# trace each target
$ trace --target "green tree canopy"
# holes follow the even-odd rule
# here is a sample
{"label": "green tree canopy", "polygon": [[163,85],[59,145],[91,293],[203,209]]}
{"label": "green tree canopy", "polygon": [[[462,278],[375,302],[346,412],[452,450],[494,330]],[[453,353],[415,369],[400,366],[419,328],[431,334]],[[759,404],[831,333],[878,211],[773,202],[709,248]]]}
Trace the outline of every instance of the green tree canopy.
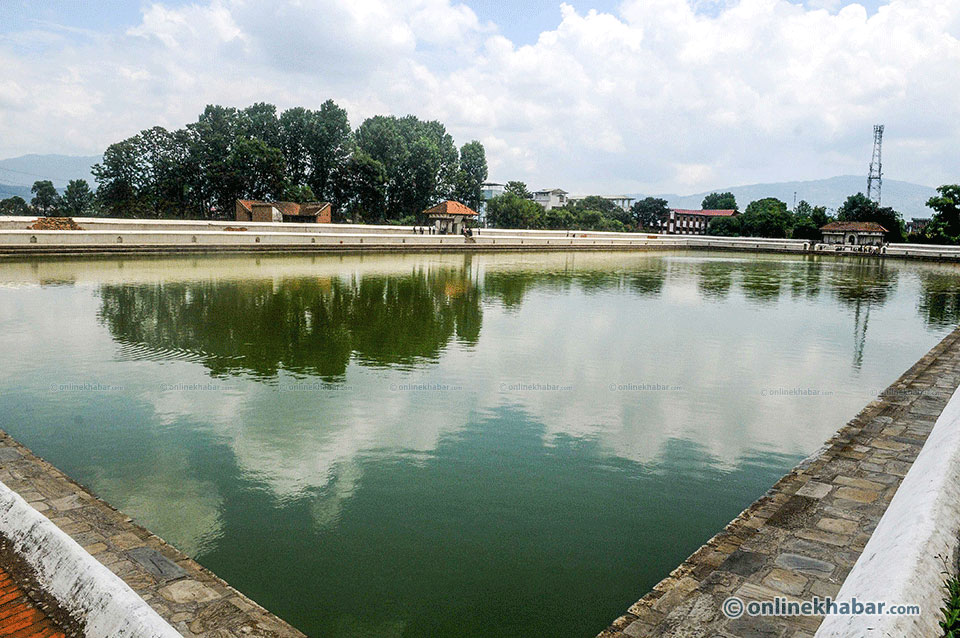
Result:
{"label": "green tree canopy", "polygon": [[719,193],[715,192],[706,196],[702,202],[702,208],[706,210],[718,209],[721,210],[732,210],[739,211],[735,196],[730,192]]}
{"label": "green tree canopy", "polygon": [[34,183],[30,191],[34,194],[31,204],[36,212],[40,215],[47,216],[57,215],[60,204],[60,198],[59,194],[50,180],[39,180]]}
{"label": "green tree canopy", "polygon": [[747,236],[777,238],[787,238],[792,230],[792,216],[788,213],[786,204],[775,198],[765,198],[750,203],[740,219],[742,235]]}
{"label": "green tree canopy", "polygon": [[927,231],[932,238],[951,243],[960,243],[960,185],[944,185],[937,188],[938,195],[930,198],[926,205],[934,211],[933,218],[928,226]]}
{"label": "green tree canopy", "polygon": [[889,207],[881,207],[861,193],[849,196],[838,210],[837,219],[840,221],[877,222],[887,230],[886,240],[892,242],[902,242],[904,238],[904,228],[901,214]]}
{"label": "green tree canopy", "polygon": [[354,223],[363,220],[382,220],[386,204],[387,173],[382,164],[362,151],[358,151],[350,158],[347,168],[351,197],[346,206],[350,210]]}
{"label": "green tree canopy", "polygon": [[742,230],[740,216],[732,216],[730,217],[715,217],[710,220],[707,229],[707,234],[715,236],[725,236],[729,237],[740,236]]}
{"label": "green tree canopy", "polygon": [[514,194],[519,197],[528,199],[532,198],[532,194],[525,183],[521,181],[508,181],[505,186],[505,192]]}
{"label": "green tree canopy", "polygon": [[78,217],[86,215],[90,213],[94,202],[94,195],[86,181],[82,179],[70,181],[62,197],[62,210],[65,215],[73,217]]}
{"label": "green tree canopy", "polygon": [[455,198],[474,210],[478,210],[483,200],[482,195],[482,185],[487,179],[488,171],[484,147],[480,142],[474,140],[462,146],[460,153],[460,164],[457,176]]}
{"label": "green tree canopy", "polygon": [[541,205],[528,199],[522,198],[512,193],[506,193],[491,199],[487,202],[486,215],[487,223],[493,227],[502,228],[531,229],[543,227],[545,211]]}
{"label": "green tree canopy", "polygon": [[356,131],[357,146],[367,155],[381,164],[386,174],[385,210],[381,211],[380,218],[399,219],[406,215],[419,214],[431,205],[453,196],[459,169],[459,155],[451,137],[438,121],[422,121],[415,117],[375,116],[364,121]]}
{"label": "green tree canopy", "polygon": [[0,200],[0,215],[25,216],[30,215],[30,208],[26,201],[21,197],[17,196],[13,196],[6,199]]}
{"label": "green tree canopy", "polygon": [[288,197],[300,199],[313,192],[313,199],[332,202],[334,218],[341,221],[346,215],[372,220],[398,220],[418,213],[439,201],[456,196],[477,208],[480,184],[486,179],[486,157],[480,142],[470,142],[459,152],[441,123],[422,121],[414,117],[371,117],[353,132],[345,111],[329,99],[316,110],[295,107],[278,114],[275,105],[259,103],[240,109],[209,104],[194,123],[172,133],[158,126],[111,145],[93,171],[98,183],[97,201],[104,214],[121,217],[163,217],[232,218],[235,199],[276,199]]}
{"label": "green tree canopy", "polygon": [[637,225],[648,230],[660,230],[661,224],[665,224],[669,217],[670,211],[666,200],[652,197],[648,197],[638,201],[631,207],[631,213]]}

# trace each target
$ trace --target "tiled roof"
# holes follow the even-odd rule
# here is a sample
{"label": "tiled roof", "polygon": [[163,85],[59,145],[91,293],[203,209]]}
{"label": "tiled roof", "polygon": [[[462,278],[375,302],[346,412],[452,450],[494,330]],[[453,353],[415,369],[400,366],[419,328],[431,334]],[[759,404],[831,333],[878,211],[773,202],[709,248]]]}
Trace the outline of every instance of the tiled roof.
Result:
{"label": "tiled roof", "polygon": [[850,231],[857,232],[880,232],[885,233],[889,231],[876,222],[856,222],[836,221],[827,224],[820,229],[821,231],[834,232],[846,232]]}
{"label": "tiled roof", "polygon": [[736,215],[738,211],[723,209],[705,209],[701,210],[687,209],[670,209],[678,215],[696,215],[710,217],[723,217]]}
{"label": "tiled roof", "polygon": [[424,211],[425,215],[448,215],[475,216],[479,214],[462,203],[450,200],[448,200],[433,207],[429,208]]}
{"label": "tiled roof", "polygon": [[271,205],[278,209],[283,215],[296,216],[310,214],[316,214],[331,205],[327,202],[307,202],[302,204],[284,201],[274,202],[251,200],[236,200],[250,213],[254,205]]}

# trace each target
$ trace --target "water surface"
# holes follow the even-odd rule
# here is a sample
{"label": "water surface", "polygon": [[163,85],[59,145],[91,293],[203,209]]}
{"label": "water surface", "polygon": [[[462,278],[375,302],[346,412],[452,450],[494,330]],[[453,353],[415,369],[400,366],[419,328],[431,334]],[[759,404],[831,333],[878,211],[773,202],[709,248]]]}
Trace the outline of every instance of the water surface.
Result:
{"label": "water surface", "polygon": [[686,252],[165,258],[0,262],[0,427],[310,636],[492,637],[525,635],[593,636],[824,440],[956,326],[960,309],[958,268],[907,263]]}

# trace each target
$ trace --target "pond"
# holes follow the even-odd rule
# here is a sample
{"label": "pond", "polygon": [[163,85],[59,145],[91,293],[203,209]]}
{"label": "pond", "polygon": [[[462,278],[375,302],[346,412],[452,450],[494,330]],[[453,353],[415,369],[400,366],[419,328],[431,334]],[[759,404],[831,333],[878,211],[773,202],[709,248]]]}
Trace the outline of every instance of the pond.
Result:
{"label": "pond", "polygon": [[593,636],[826,439],[957,325],[960,312],[960,268],[949,266],[874,260],[678,252],[439,254],[30,260],[0,262],[0,428],[310,636],[499,637],[523,635]]}

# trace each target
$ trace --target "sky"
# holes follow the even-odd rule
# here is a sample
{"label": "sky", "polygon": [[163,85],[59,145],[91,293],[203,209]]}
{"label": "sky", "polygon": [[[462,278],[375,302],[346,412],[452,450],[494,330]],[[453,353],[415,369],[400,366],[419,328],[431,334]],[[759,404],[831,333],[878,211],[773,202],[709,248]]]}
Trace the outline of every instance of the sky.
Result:
{"label": "sky", "polygon": [[866,174],[875,123],[885,123],[884,176],[933,186],[960,181],[960,155],[960,2],[953,0],[592,0],[501,2],[490,0],[291,0],[266,3],[249,0],[59,0],[0,0],[0,159],[30,153],[99,154],[110,144],[154,125],[176,128],[194,120],[208,102],[240,107],[256,102],[316,108],[328,98],[346,108],[354,125],[375,114],[414,115],[443,122],[459,145],[476,138],[485,144],[491,181],[522,180],[533,188],[560,187],[575,193],[697,192],[721,186]]}

